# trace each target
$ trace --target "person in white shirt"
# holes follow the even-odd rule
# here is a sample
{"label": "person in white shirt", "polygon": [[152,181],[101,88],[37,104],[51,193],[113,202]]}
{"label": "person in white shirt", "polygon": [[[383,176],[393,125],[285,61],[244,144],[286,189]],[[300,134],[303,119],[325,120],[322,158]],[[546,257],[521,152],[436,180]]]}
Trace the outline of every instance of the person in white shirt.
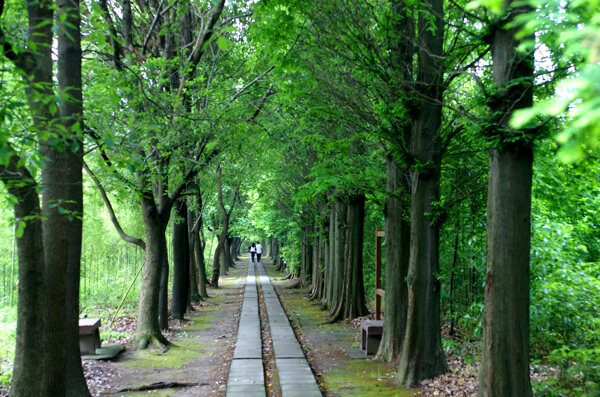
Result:
{"label": "person in white shirt", "polygon": [[257,262],[261,263],[262,248],[260,242],[257,242],[256,245],[256,252]]}
{"label": "person in white shirt", "polygon": [[249,248],[249,250],[251,257],[251,262],[254,263],[255,261],[255,255],[257,250],[255,249],[257,248],[253,242]]}

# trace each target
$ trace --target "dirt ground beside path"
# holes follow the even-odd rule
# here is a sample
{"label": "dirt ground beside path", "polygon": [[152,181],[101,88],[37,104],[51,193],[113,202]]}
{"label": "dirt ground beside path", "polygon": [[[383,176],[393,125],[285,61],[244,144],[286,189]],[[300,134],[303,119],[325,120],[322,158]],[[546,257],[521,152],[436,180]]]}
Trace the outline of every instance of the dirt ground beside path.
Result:
{"label": "dirt ground beside path", "polygon": [[[165,353],[154,347],[144,351],[135,350],[135,345],[128,345],[126,351],[115,361],[103,362],[84,360],[87,378],[101,378],[101,382],[89,382],[90,388],[94,396],[169,396],[225,396],[228,372],[237,334],[237,326],[241,308],[243,288],[247,271],[247,263],[239,262],[237,267],[231,270],[229,275],[220,278],[220,289],[209,289],[210,298],[196,307],[197,311],[185,316],[191,321],[180,323],[176,321],[171,322],[170,340],[176,344]],[[119,390],[153,384],[158,382],[175,382],[196,384],[189,387],[137,392],[117,392]]]}

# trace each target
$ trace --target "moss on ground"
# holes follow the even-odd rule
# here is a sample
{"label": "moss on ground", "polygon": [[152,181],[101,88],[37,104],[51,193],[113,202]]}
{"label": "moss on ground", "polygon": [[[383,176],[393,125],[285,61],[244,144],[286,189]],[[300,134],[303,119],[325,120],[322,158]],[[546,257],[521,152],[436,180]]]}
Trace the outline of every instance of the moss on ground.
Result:
{"label": "moss on ground", "polygon": [[358,397],[380,396],[384,396],[405,397],[414,396],[415,392],[404,389],[394,384],[396,373],[384,365],[371,360],[354,360],[349,362],[345,368],[329,371],[323,374],[323,382],[326,389],[332,396],[350,395]]}
{"label": "moss on ground", "polygon": [[206,347],[196,341],[192,341],[188,339],[178,340],[175,345],[171,346],[167,352],[161,353],[154,349],[150,349],[139,351],[130,360],[123,362],[122,366],[134,368],[146,368],[150,369],[157,368],[177,368],[205,353]]}

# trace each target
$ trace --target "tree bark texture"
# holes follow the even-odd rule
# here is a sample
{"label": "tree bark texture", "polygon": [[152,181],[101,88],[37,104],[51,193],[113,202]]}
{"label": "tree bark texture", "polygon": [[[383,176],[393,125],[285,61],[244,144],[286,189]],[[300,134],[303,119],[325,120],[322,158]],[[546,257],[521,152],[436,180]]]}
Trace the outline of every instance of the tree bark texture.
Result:
{"label": "tree bark texture", "polygon": [[[537,131],[519,131],[517,135],[524,137],[529,133],[528,139],[520,141],[508,140],[490,150],[490,166],[488,186],[487,233],[487,255],[485,293],[485,316],[479,396],[494,397],[507,395],[528,397],[532,395],[529,366],[529,273],[531,197],[533,152],[531,141]],[[505,25],[496,29],[492,44],[493,78],[498,88],[497,99],[490,104],[495,120],[494,133],[503,138],[506,131],[510,131],[508,124],[514,110],[529,107],[533,104],[533,53],[516,51],[521,41],[515,38],[518,28],[508,26],[518,14],[531,11],[529,7],[513,6],[514,2],[506,0],[505,16],[502,20]]]}
{"label": "tree bark texture", "polygon": [[335,260],[335,249],[336,223],[337,221],[335,208],[329,211],[328,247],[327,252],[328,254],[327,265],[324,272],[325,284],[324,296],[322,302],[322,307],[331,307],[331,303],[333,299],[333,271]]}
{"label": "tree bark texture", "polygon": [[522,147],[509,150],[492,149],[490,157],[490,172],[488,198],[487,237],[487,264],[485,290],[485,308],[484,335],[480,381],[480,396],[531,396],[531,389],[529,373],[529,276],[530,222],[531,186],[533,154],[530,147]]}
{"label": "tree bark texture", "polygon": [[189,246],[188,233],[187,210],[187,205],[182,198],[174,207],[176,216],[174,218],[172,246],[173,244],[173,275],[171,316],[175,319],[183,319],[187,308],[189,291],[190,277],[190,269]]}
{"label": "tree bark texture", "polygon": [[386,260],[385,277],[385,298],[384,315],[385,319],[382,338],[377,355],[377,359],[389,362],[396,359],[400,353],[405,333],[408,302],[408,287],[406,279],[408,273],[410,245],[410,222],[408,221],[409,201],[408,175],[391,153],[387,158],[387,194],[384,211],[385,221],[385,256]]}
{"label": "tree bark texture", "polygon": [[191,308],[191,303],[196,303],[202,300],[198,287],[199,283],[199,274],[195,256],[196,244],[195,234],[193,228],[196,218],[193,211],[188,206],[187,221],[188,228],[187,232],[188,244],[189,276],[189,287],[188,308]]}
{"label": "tree bark texture", "polygon": [[440,306],[441,292],[440,283],[436,276],[439,272],[439,222],[434,218],[437,210],[435,206],[439,199],[441,159],[441,143],[440,130],[442,113],[443,87],[443,41],[444,37],[443,8],[443,0],[427,0],[424,4],[428,11],[418,14],[418,71],[416,87],[422,94],[411,140],[411,151],[415,163],[411,169],[411,234],[408,279],[408,289],[407,327],[400,357],[398,380],[401,384],[412,386],[418,384],[421,380],[434,377],[448,370],[441,342]]}
{"label": "tree bark texture", "polygon": [[[19,397],[40,395],[42,389],[48,390],[51,373],[44,366],[50,361],[44,359],[44,355],[50,351],[45,348],[45,325],[46,308],[44,250],[41,210],[35,180],[28,170],[18,166],[18,158],[12,156],[6,166],[1,165],[2,173],[9,170],[9,177],[4,182],[9,192],[18,198],[18,203],[14,206],[15,222],[24,221],[26,216],[33,216],[27,222],[23,234],[17,241],[19,267],[17,330],[13,376],[11,384],[11,396]],[[53,95],[51,47],[52,49],[52,24],[53,16],[52,1],[28,3],[28,40],[32,41],[37,49],[24,56],[6,54],[21,71],[31,79],[27,83],[27,96],[33,122],[33,129],[39,132],[45,132],[49,127],[44,123],[51,118],[49,107],[49,100]],[[59,362],[64,368],[64,361],[58,348],[53,350]],[[16,175],[20,176],[14,185],[9,179]],[[64,384],[59,391],[64,393]],[[40,338],[40,329],[44,330]]]}
{"label": "tree bark texture", "polygon": [[[312,254],[313,250],[312,243],[312,228],[310,223],[306,223],[302,229],[302,238],[301,259],[301,263],[299,279],[297,285],[297,287],[303,288],[308,286],[308,280],[311,276],[312,270],[312,260],[313,256]],[[308,219],[304,222],[310,222]]]}
{"label": "tree bark texture", "polygon": [[146,348],[150,343],[155,342],[164,347],[170,344],[160,331],[159,324],[159,312],[158,308],[161,270],[164,258],[166,258],[166,240],[165,236],[167,220],[159,214],[153,199],[147,197],[142,199],[142,209],[144,221],[146,240],[146,254],[142,276],[138,315],[138,321],[136,333],[136,339],[138,340],[140,349]]}
{"label": "tree bark texture", "polygon": [[161,248],[160,271],[160,277],[158,297],[158,321],[160,330],[168,330],[169,326],[168,323],[169,314],[168,299],[168,286],[170,267],[169,265],[167,248],[166,243],[166,239],[164,239],[164,248]]}
{"label": "tree bark texture", "polygon": [[364,194],[356,194],[349,197],[347,214],[346,245],[346,257],[344,261],[342,280],[342,290],[341,299],[338,300],[338,307],[329,321],[335,321],[345,319],[350,319],[362,316],[368,313],[365,303],[363,271],[363,263],[362,259],[363,253],[364,231],[365,198]]}
{"label": "tree bark texture", "polygon": [[[27,219],[25,228],[22,235],[17,238],[18,276],[17,327],[14,366],[10,392],[12,396],[40,396],[41,389],[43,338],[40,338],[40,330],[43,330],[43,310],[46,305],[43,283],[44,271],[40,264],[44,264],[42,232],[41,209],[35,181],[27,169],[18,167],[18,160],[16,156],[11,156],[8,167],[0,166],[0,175],[8,191],[19,200],[14,207],[15,222],[21,222]],[[21,176],[13,182],[15,175]]]}
{"label": "tree bark texture", "polygon": [[333,265],[331,271],[332,278],[330,308],[329,314],[331,319],[335,320],[335,316],[343,296],[343,282],[345,262],[347,256],[346,251],[346,241],[348,204],[344,199],[336,198],[334,241]]}

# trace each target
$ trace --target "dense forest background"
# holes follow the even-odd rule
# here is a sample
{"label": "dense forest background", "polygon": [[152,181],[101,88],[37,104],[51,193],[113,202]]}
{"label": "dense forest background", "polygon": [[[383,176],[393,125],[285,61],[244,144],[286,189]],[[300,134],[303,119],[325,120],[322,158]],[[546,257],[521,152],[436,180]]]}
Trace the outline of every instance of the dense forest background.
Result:
{"label": "dense forest background", "polygon": [[[161,334],[167,313],[183,316],[184,309],[167,308],[167,296],[201,299],[207,284],[217,287],[219,276],[252,241],[262,241],[268,255],[337,321],[368,315],[375,298],[375,227],[385,226],[383,290],[386,321],[403,325],[387,330],[377,359],[399,360],[398,382],[410,385],[448,370],[442,354],[451,351],[487,365],[498,353],[480,348],[496,336],[486,332],[485,305],[498,319],[514,315],[526,330],[524,369],[544,373],[530,384],[535,395],[600,395],[600,386],[600,136],[600,5],[597,0],[545,1],[307,1],[143,1],[25,2],[10,0],[1,6],[0,158],[3,183],[0,210],[0,381],[12,382],[19,297],[19,240],[27,239],[34,217],[15,217],[19,188],[33,183],[36,194],[44,200],[49,152],[76,154],[82,170],[82,215],[72,198],[50,198],[42,208],[81,222],[78,315],[112,317],[123,300],[122,312],[136,313],[146,301],[157,302],[137,334],[141,344],[168,344]],[[80,33],[80,101],[65,77],[56,36],[64,30],[67,42]],[[496,312],[485,286],[503,267],[514,273],[518,284],[499,279],[499,302],[516,290],[515,306]],[[24,60],[43,56],[50,68],[45,83]],[[411,359],[428,363],[422,373],[407,367]],[[425,343],[412,336],[419,328],[431,330]],[[198,282],[189,294],[189,265]],[[516,386],[530,395],[529,376]],[[433,320],[409,324],[423,312]],[[418,352],[423,343],[434,346],[431,352]],[[83,106],[78,113],[65,108],[74,103]],[[32,6],[48,13],[32,17]],[[56,287],[51,278],[46,278],[45,289]],[[189,249],[186,260],[176,256]],[[45,34],[45,45],[35,41]],[[417,309],[413,301],[427,302]]]}

